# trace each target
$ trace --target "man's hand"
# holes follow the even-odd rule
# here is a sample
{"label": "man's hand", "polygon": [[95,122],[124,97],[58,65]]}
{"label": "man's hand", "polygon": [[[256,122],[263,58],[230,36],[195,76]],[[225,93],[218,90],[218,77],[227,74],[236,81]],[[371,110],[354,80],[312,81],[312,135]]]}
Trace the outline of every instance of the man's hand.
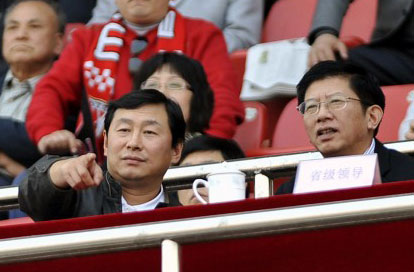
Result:
{"label": "man's hand", "polygon": [[25,168],[25,167],[16,161],[11,158],[6,154],[2,152],[0,152],[0,167],[5,169],[11,176],[15,177],[21,173]]}
{"label": "man's hand", "polygon": [[338,52],[342,59],[348,59],[348,51],[346,45],[342,42],[334,35],[327,33],[324,34],[322,34],[316,38],[310,50],[308,58],[308,67],[312,67],[314,65],[322,61],[331,60],[335,60],[335,53]]}
{"label": "man's hand", "polygon": [[47,135],[43,136],[40,140],[37,146],[40,153],[45,154],[65,154],[69,153],[75,154],[81,149],[82,145],[82,141],[76,138],[74,134],[67,130],[59,130]]}
{"label": "man's hand", "polygon": [[84,155],[77,157],[64,160],[58,161],[53,164],[49,170],[50,177],[53,183],[57,187],[62,188],[66,188],[70,187],[76,190],[80,190],[85,189],[91,187],[98,186],[102,182],[103,178],[103,174],[102,170],[96,162],[95,160],[96,156],[94,153],[89,153]]}
{"label": "man's hand", "polygon": [[409,131],[405,134],[405,138],[408,140],[414,140],[414,120],[411,120],[410,123]]}

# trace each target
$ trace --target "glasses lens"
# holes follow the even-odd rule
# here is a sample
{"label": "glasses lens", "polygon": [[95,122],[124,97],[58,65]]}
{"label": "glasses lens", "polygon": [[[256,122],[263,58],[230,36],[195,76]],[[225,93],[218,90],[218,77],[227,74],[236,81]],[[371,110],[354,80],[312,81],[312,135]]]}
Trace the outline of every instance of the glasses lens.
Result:
{"label": "glasses lens", "polygon": [[304,114],[314,114],[318,111],[318,107],[319,103],[315,101],[307,101],[309,102],[304,102]]}
{"label": "glasses lens", "polygon": [[338,96],[336,96],[331,98],[327,101],[328,107],[332,110],[338,110],[343,109],[346,105],[347,102],[346,97]]}
{"label": "glasses lens", "polygon": [[145,89],[155,89],[159,90],[160,89],[160,85],[159,82],[153,80],[149,80],[144,82],[143,83],[141,87]]}
{"label": "glasses lens", "polygon": [[171,81],[173,82],[168,82],[167,84],[167,88],[171,90],[182,90],[186,88],[186,84],[183,82],[175,81]]}

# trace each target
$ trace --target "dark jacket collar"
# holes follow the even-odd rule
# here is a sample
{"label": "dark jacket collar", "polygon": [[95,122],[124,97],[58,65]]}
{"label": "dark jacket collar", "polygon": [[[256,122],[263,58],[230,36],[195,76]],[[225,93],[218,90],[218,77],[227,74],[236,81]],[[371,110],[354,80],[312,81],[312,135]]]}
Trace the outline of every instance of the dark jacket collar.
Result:
{"label": "dark jacket collar", "polygon": [[[122,188],[119,182],[110,175],[108,171],[105,171],[104,176],[105,176],[104,181],[106,183],[103,190],[104,190],[105,194],[110,201],[115,205],[116,205],[116,209],[120,212],[122,211],[121,199],[122,193]],[[170,194],[166,191],[164,184],[162,184],[164,192],[164,196],[165,202],[159,202],[155,208],[160,208],[178,206],[182,206],[178,199],[178,195]]]}
{"label": "dark jacket collar", "polygon": [[381,175],[382,177],[386,176],[388,172],[389,172],[391,167],[390,165],[390,161],[388,149],[379,141],[376,138],[375,141],[375,153],[379,154],[378,155],[378,159],[380,170]]}

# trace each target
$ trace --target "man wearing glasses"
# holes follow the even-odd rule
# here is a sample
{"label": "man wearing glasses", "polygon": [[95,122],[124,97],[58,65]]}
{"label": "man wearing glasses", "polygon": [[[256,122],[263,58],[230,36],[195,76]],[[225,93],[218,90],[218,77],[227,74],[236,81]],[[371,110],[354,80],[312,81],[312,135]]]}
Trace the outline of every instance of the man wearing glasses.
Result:
{"label": "man wearing glasses", "polygon": [[[298,104],[298,110],[303,116],[304,125],[311,142],[324,157],[369,154],[377,153],[382,181],[386,182],[407,180],[414,179],[414,159],[404,154],[385,148],[382,143],[375,139],[384,113],[385,103],[385,97],[376,79],[363,69],[350,63],[342,62],[326,61],[313,66],[304,76],[297,86]],[[295,182],[284,183],[279,189],[277,193],[292,193]]]}

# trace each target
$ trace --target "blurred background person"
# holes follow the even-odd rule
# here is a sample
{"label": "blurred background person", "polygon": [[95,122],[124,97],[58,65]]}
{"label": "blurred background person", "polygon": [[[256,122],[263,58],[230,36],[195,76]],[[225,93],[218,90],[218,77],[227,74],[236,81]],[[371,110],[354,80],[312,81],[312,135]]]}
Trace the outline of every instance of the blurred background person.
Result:
{"label": "blurred background person", "polygon": [[[132,75],[136,73],[141,63],[160,51],[179,51],[201,62],[206,72],[211,87],[214,93],[215,105],[207,133],[226,138],[232,138],[238,124],[242,122],[244,115],[243,106],[239,98],[239,92],[236,88],[233,67],[228,56],[224,39],[220,30],[210,23],[200,20],[185,18],[176,11],[169,8],[169,0],[115,0],[120,13],[116,13],[108,23],[103,25],[95,25],[72,32],[72,41],[68,44],[57,62],[37,87],[28,111],[26,126],[30,137],[36,144],[40,152],[57,154],[76,153],[82,148],[82,144],[72,131],[64,130],[64,121],[71,112],[80,112],[83,98],[83,113],[78,120],[77,133],[86,128],[90,131],[87,138],[96,139],[96,150],[101,161],[103,160],[102,151],[102,139],[103,123],[108,101],[118,98],[132,90]],[[81,119],[89,113],[91,121]]]}
{"label": "blurred background person", "polygon": [[[260,42],[264,10],[264,0],[211,0],[207,1],[193,0],[171,0],[170,5],[178,10],[184,16],[203,19],[213,23],[222,30],[226,41],[228,52],[232,52],[241,49],[245,49]],[[93,11],[93,16],[88,24],[99,23],[106,23],[117,10],[114,0],[97,0],[97,4]]]}
{"label": "blurred background person", "polygon": [[182,110],[187,126],[186,138],[196,135],[203,134],[208,128],[214,105],[214,95],[207,80],[206,75],[202,66],[198,61],[177,53],[169,52],[164,52],[157,54],[142,64],[141,68],[134,78],[135,89],[157,89],[178,103]]}
{"label": "blurred background person", "polygon": [[2,52],[8,67],[7,71],[0,79],[0,131],[0,169],[4,175],[0,181],[0,185],[9,185],[16,176],[27,167],[34,163],[40,156],[35,145],[31,142],[25,128],[26,114],[36,84],[48,71],[61,50],[65,20],[64,15],[56,4],[51,1],[43,0],[24,0],[14,2],[7,10],[5,16],[5,25],[2,42]]}
{"label": "blurred background person", "polygon": [[321,61],[330,60],[337,58],[347,59],[363,67],[376,76],[379,80],[381,85],[390,85],[414,83],[414,0],[384,0],[378,1],[377,19],[370,43],[365,45],[355,47],[349,50],[343,42],[338,39],[343,18],[352,0],[319,0],[314,16],[313,22],[308,39],[311,48],[308,61],[309,67]]}
{"label": "blurred background person", "polygon": [[[245,156],[239,145],[234,140],[217,138],[206,135],[202,135],[193,138],[185,142],[184,147],[181,154],[181,158],[178,165],[183,166],[197,165],[199,164],[223,162],[229,160],[244,158]],[[195,196],[192,189],[188,189],[186,190],[179,190],[178,193],[179,200],[182,205],[190,205],[201,204]],[[206,200],[208,200],[208,193],[206,188],[199,188],[198,190],[201,196]]]}

